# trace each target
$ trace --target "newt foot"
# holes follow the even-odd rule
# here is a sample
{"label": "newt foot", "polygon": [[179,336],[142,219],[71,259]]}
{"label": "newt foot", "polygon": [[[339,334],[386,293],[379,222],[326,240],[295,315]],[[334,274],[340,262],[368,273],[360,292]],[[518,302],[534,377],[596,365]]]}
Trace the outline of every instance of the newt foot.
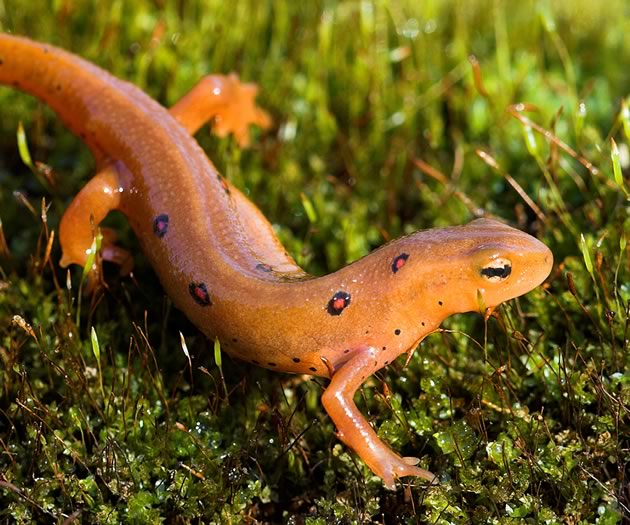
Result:
{"label": "newt foot", "polygon": [[255,100],[258,88],[255,84],[241,82],[236,74],[231,74],[226,77],[226,82],[233,94],[228,103],[218,111],[215,117],[213,129],[216,134],[222,137],[232,132],[241,147],[246,147],[250,144],[249,126],[253,124],[265,129],[271,125],[271,118],[268,113],[257,106]]}
{"label": "newt foot", "polygon": [[405,457],[403,458],[393,454],[387,462],[383,462],[377,469],[373,469],[377,475],[381,477],[386,488],[392,490],[396,490],[395,481],[400,478],[410,476],[420,477],[429,481],[432,486],[438,483],[437,476],[427,470],[414,466],[419,462],[418,458]]}

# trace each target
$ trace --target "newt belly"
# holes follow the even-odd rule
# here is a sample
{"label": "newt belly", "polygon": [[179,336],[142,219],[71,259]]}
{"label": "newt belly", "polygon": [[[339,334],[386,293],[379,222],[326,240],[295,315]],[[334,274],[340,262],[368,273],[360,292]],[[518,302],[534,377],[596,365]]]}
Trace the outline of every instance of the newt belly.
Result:
{"label": "newt belly", "polygon": [[[538,286],[550,272],[553,256],[546,246],[531,236],[493,220],[479,219],[464,226],[421,231],[390,243],[334,273],[320,277],[309,276],[288,255],[263,215],[245,196],[220,176],[192,136],[200,126],[214,117],[218,133],[234,132],[241,145],[248,143],[248,124],[268,125],[268,116],[254,104],[255,87],[240,83],[235,76],[207,76],[169,111],[138,89],[68,52],[23,38],[0,34],[0,82],[35,95],[56,111],[67,126],[87,143],[96,157],[100,172],[75,197],[61,221],[59,236],[63,254],[61,264],[85,264],[93,238],[93,224],[98,224],[112,209],[120,210],[128,219],[169,297],[206,336],[219,338],[224,349],[237,358],[275,370],[332,377],[321,399],[343,439],[391,489],[397,477],[412,475],[432,480],[435,476],[389,450],[355,407],[352,395],[370,375],[404,353],[410,352],[450,314],[493,308]],[[102,258],[127,266],[130,257],[106,236],[102,251]]]}

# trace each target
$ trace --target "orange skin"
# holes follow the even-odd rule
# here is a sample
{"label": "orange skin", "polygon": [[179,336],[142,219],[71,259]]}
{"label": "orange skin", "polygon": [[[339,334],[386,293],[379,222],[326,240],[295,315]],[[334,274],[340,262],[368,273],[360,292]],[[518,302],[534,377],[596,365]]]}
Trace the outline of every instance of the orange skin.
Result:
{"label": "orange skin", "polygon": [[[354,405],[354,392],[369,376],[401,355],[410,352],[450,314],[491,309],[540,285],[552,268],[551,250],[533,237],[493,220],[480,219],[463,226],[422,231],[390,243],[335,273],[320,277],[309,276],[288,255],[261,212],[218,173],[191,135],[213,117],[219,134],[234,132],[242,146],[248,142],[248,124],[269,125],[268,116],[254,105],[255,87],[239,83],[237,76],[208,76],[169,111],[138,89],[78,57],[48,45],[4,34],[0,36],[0,82],[33,94],[54,109],[70,129],[88,143],[102,170],[79,192],[60,223],[61,265],[85,264],[93,238],[94,227],[114,208],[125,214],[168,295],[206,336],[220,339],[223,348],[232,356],[273,370],[332,377],[321,399],[343,442],[352,448],[391,490],[401,476],[418,476],[432,481],[435,475],[415,466],[416,458],[402,458],[384,444]],[[128,266],[130,255],[114,245],[107,234],[101,257]]]}

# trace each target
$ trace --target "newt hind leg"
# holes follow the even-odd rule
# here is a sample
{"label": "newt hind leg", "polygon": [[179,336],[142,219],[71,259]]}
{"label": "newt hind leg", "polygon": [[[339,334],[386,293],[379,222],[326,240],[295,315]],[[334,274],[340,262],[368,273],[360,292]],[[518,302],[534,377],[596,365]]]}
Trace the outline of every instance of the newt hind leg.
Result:
{"label": "newt hind leg", "polygon": [[436,478],[431,472],[412,465],[418,461],[413,458],[404,458],[396,454],[386,445],[382,441],[354,404],[353,397],[357,389],[371,374],[381,367],[375,364],[375,353],[371,348],[358,354],[336,371],[328,387],[322,397],[323,405],[338,429],[338,435],[341,440],[355,451],[374,473],[382,478],[385,486],[391,490],[395,490],[395,480],[405,476],[417,476],[433,482]]}
{"label": "newt hind leg", "polygon": [[191,90],[170,109],[170,113],[187,129],[190,134],[195,134],[200,127],[207,122],[214,118],[213,132],[222,137],[232,132],[241,147],[246,147],[250,144],[249,125],[254,124],[264,128],[270,127],[271,119],[267,113],[256,105],[255,100],[258,88],[255,84],[241,83],[237,75],[233,73],[229,75],[209,75],[202,78]]}
{"label": "newt hind leg", "polygon": [[[253,84],[242,84],[236,74],[226,75],[209,75],[203,78],[168,111],[192,134],[212,118],[216,119],[214,131],[222,136],[232,132],[241,146],[249,145],[249,125],[254,124],[264,127],[269,127],[271,120],[267,113],[254,104],[257,87]],[[109,212],[120,208],[122,194],[131,176],[124,165],[119,162],[109,162],[83,187],[66,210],[60,224],[60,242],[62,249],[61,267],[66,267],[72,264],[85,265],[92,245],[96,228]],[[112,230],[103,229],[102,259],[120,265],[122,274],[129,273],[133,264],[131,253],[115,245],[115,234]],[[251,208],[252,221],[260,214],[243,195],[239,197],[244,212]],[[100,268],[98,263],[91,269],[92,276],[99,276]],[[103,163],[104,155],[98,155]]]}
{"label": "newt hind leg", "polygon": [[[121,195],[125,188],[124,166],[120,163],[110,163],[89,181],[74,198],[62,217],[59,227],[59,235],[62,252],[60,263],[63,268],[71,264],[85,265],[88,259],[93,242],[96,228],[109,212],[120,207]],[[103,259],[118,264],[123,272],[131,271],[131,255],[125,250],[115,245],[115,235],[110,229],[103,229],[103,239],[101,253]],[[100,269],[96,263],[91,270],[92,275],[98,275]]]}
{"label": "newt hind leg", "polygon": [[[245,148],[249,143],[249,125],[254,124],[266,129],[271,123],[271,119],[267,113],[256,105],[255,100],[257,89],[255,84],[241,83],[237,75],[208,75],[203,78],[184,96],[169,111],[186,129],[193,136],[203,124],[214,119],[213,132],[221,136],[233,133],[240,146]],[[250,247],[264,266],[286,276],[297,277],[305,276],[304,272],[286,252],[273,233],[272,227],[257,207],[250,202],[247,197],[228,181],[224,180],[225,189],[232,197],[236,210],[236,216],[241,222]]]}

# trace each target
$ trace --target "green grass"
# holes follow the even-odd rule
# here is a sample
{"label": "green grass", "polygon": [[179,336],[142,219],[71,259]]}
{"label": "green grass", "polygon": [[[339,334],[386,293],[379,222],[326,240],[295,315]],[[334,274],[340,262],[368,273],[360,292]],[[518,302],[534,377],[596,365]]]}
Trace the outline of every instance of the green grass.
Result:
{"label": "green grass", "polygon": [[[137,256],[133,279],[107,273],[109,288],[98,303],[79,295],[80,269],[61,271],[57,243],[46,261],[46,244],[69,200],[94,172],[89,152],[46,108],[22,93],[0,89],[0,217],[10,253],[0,255],[0,523],[209,523],[513,523],[614,524],[630,518],[630,247],[629,155],[630,13],[624,0],[602,2],[412,1],[287,2],[255,1],[112,2],[108,9],[86,2],[0,0],[1,28],[64,47],[141,86],[163,104],[173,104],[203,73],[233,71],[261,86],[260,103],[274,115],[275,128],[254,138],[252,149],[240,152],[233,141],[200,132],[197,138],[221,171],[250,195],[277,227],[282,240],[301,264],[314,274],[334,270],[391,238],[422,228],[464,223],[483,210],[535,234],[553,249],[556,264],[546,285],[504,306],[486,323],[474,314],[453,317],[423,343],[406,369],[399,360],[366,383],[356,400],[383,437],[405,455],[415,455],[442,480],[435,488],[414,480],[389,493],[360,460],[340,444],[318,400],[326,381],[262,371],[224,356],[217,367],[214,347],[167,300],[122,217],[108,219]],[[21,162],[15,133],[22,120],[33,159],[51,166],[58,182],[51,187]],[[509,111],[517,103],[529,104],[527,112]],[[181,331],[191,361],[182,349]]]}

